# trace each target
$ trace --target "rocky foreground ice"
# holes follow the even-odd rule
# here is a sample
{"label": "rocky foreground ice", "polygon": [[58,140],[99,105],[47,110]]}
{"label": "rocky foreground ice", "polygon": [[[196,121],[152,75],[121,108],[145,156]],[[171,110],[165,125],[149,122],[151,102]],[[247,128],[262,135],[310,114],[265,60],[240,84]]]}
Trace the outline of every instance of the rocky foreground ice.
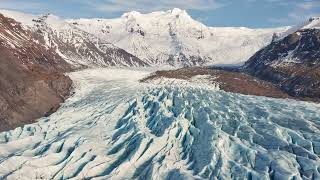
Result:
{"label": "rocky foreground ice", "polygon": [[62,106],[57,112],[48,117],[40,119],[37,123],[0,134],[0,179],[162,179],[314,179],[320,179],[320,105],[311,103],[240,95],[207,88],[200,85],[193,86],[165,85],[159,86],[140,83],[138,80],[146,76],[148,72],[142,71],[107,69],[98,69],[76,72],[69,74],[75,83],[75,92]]}

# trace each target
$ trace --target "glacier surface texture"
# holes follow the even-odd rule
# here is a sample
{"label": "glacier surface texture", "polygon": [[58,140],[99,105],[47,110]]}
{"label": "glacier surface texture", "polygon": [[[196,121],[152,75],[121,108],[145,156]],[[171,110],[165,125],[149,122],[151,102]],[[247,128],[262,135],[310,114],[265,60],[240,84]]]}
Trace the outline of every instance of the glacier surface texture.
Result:
{"label": "glacier surface texture", "polygon": [[169,85],[159,86],[141,83],[138,80],[148,75],[148,71],[108,69],[97,69],[75,72],[69,74],[75,83],[74,93],[62,106],[57,112],[48,117],[41,118],[35,123],[0,134],[0,179],[166,179],[170,180],[189,179],[320,179],[320,105],[318,104],[289,100],[240,95],[198,86],[189,86]]}

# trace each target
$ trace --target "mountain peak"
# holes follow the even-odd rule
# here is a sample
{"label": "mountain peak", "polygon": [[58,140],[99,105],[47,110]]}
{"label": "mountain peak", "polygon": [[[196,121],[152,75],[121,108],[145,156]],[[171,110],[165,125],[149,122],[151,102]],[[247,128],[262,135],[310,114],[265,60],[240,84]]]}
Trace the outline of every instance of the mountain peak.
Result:
{"label": "mountain peak", "polygon": [[303,29],[319,29],[320,27],[320,17],[311,17],[304,25],[302,28]]}
{"label": "mountain peak", "polygon": [[274,41],[278,41],[281,40],[291,34],[301,30],[316,29],[320,29],[320,17],[311,17],[303,23],[300,24],[295,26],[289,27],[286,31],[279,33],[276,34],[274,40]]}
{"label": "mountain peak", "polygon": [[173,8],[172,10],[168,10],[173,14],[177,14],[186,13],[186,11],[179,8]]}
{"label": "mountain peak", "polygon": [[309,22],[311,22],[315,21],[320,20],[320,17],[311,17],[310,19],[309,17]]}
{"label": "mountain peak", "polygon": [[178,17],[182,17],[182,16],[186,17],[190,17],[190,15],[186,12],[188,11],[177,8],[175,8],[166,12],[169,13],[171,15]]}
{"label": "mountain peak", "polygon": [[141,13],[137,11],[132,11],[124,13],[121,17],[123,18],[127,18],[128,19],[138,17],[140,16],[159,15],[174,16],[178,18],[179,17],[191,17],[187,12],[186,10],[183,10],[179,8],[173,8],[173,9],[165,11],[157,11],[145,14],[146,13]]}
{"label": "mountain peak", "polygon": [[168,11],[168,12],[171,16],[175,16],[176,18],[185,17],[188,19],[192,19],[190,15],[188,14],[186,10],[183,10],[178,8],[174,8],[174,9]]}
{"label": "mountain peak", "polygon": [[134,17],[141,15],[141,13],[137,11],[132,11],[124,13],[121,17],[123,18],[127,18]]}

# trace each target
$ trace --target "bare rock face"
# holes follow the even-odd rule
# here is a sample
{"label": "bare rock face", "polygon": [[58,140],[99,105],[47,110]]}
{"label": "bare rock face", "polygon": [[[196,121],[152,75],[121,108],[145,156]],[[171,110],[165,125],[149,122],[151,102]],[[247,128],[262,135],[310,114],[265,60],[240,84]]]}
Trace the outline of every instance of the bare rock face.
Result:
{"label": "bare rock face", "polygon": [[0,14],[0,131],[9,130],[21,125],[32,122],[37,118],[47,115],[56,110],[68,94],[73,82],[66,76],[63,73],[71,70],[71,66],[67,63],[51,49],[40,43],[42,41],[31,32],[23,29],[20,24],[13,20],[5,17]]}
{"label": "bare rock face", "polygon": [[320,100],[320,29],[303,29],[295,32],[280,40],[272,42],[271,44],[259,51],[245,64],[244,69],[247,72],[261,79],[269,81],[275,84],[292,96],[318,101]]}

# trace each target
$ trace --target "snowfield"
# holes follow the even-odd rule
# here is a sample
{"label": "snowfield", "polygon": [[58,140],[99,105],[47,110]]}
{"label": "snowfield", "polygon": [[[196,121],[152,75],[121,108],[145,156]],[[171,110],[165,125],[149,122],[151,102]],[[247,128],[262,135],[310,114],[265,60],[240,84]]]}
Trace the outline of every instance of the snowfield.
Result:
{"label": "snowfield", "polygon": [[140,79],[148,75],[150,71],[117,69],[95,69],[69,73],[75,84],[74,93],[62,106],[57,112],[48,117],[42,118],[36,123],[0,134],[0,179],[162,179],[320,179],[320,105],[311,103],[241,95],[211,89],[196,83],[191,86],[182,85],[178,82],[160,86],[153,84],[138,83]]}
{"label": "snowfield", "polygon": [[65,60],[72,65],[78,67],[86,66],[95,68],[100,67],[140,67],[151,66],[156,67],[166,65],[176,67],[200,65],[215,65],[224,64],[229,65],[242,64],[259,50],[269,44],[276,35],[281,36],[291,29],[290,27],[284,27],[264,29],[252,29],[244,27],[209,27],[195,20],[184,10],[175,8],[167,11],[160,11],[144,14],[135,11],[124,13],[121,17],[112,19],[64,19],[51,14],[35,15],[8,10],[0,9],[0,13],[21,23],[25,30],[31,31],[43,38],[44,44],[48,49],[51,48]]}
{"label": "snowfield", "polygon": [[185,10],[175,8],[167,11],[159,11],[146,14],[134,11],[123,14],[121,17],[112,19],[72,19],[66,21],[82,30],[89,33],[107,40],[119,47],[136,56],[152,66],[156,66],[165,64],[169,64],[177,67],[181,66],[221,64],[238,64],[243,63],[257,51],[271,42],[274,33],[282,33],[290,27],[285,27],[266,29],[252,29],[244,27],[209,27],[193,19]]}

